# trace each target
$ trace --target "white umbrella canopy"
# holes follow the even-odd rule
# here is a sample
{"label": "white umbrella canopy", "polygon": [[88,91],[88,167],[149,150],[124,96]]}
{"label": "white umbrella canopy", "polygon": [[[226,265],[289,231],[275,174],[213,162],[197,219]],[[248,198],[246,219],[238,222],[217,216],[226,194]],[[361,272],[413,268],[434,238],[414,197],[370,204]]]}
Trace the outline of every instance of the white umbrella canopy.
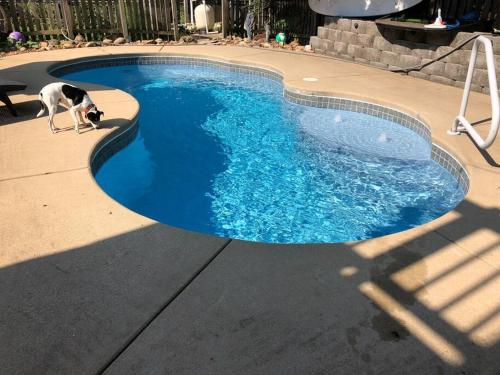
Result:
{"label": "white umbrella canopy", "polygon": [[423,1],[421,0],[308,0],[310,6],[312,10],[320,14],[331,16],[358,17],[364,17],[379,16],[399,12],[416,5]]}

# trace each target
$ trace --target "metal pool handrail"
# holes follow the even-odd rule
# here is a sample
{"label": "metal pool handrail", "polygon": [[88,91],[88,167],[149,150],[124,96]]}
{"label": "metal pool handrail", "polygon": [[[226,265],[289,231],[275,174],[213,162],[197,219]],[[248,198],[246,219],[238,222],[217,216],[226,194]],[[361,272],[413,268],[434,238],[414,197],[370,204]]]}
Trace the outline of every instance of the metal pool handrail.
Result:
{"label": "metal pool handrail", "polygon": [[[452,135],[457,135],[464,131],[468,132],[476,144],[482,149],[488,148],[494,141],[498,132],[500,120],[500,110],[498,90],[496,77],[494,55],[491,40],[483,36],[479,36],[475,41],[473,45],[464,91],[459,114],[453,122],[452,129],[447,132]],[[471,86],[473,74],[477,58],[478,47],[481,42],[485,48],[487,68],[492,109],[491,123],[489,132],[487,138],[484,140],[473,127],[469,121],[465,117]]]}

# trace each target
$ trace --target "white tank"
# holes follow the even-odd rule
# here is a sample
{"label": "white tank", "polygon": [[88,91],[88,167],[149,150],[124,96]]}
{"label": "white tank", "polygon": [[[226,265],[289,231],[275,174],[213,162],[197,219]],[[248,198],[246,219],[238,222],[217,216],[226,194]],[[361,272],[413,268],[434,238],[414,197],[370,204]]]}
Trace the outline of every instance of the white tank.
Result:
{"label": "white tank", "polygon": [[[195,8],[194,13],[195,19],[196,29],[201,30],[206,30],[206,26],[208,25],[208,30],[212,30],[214,26],[215,20],[214,14],[214,10],[212,6],[204,4],[200,4]],[[205,15],[205,9],[206,11],[206,18]]]}

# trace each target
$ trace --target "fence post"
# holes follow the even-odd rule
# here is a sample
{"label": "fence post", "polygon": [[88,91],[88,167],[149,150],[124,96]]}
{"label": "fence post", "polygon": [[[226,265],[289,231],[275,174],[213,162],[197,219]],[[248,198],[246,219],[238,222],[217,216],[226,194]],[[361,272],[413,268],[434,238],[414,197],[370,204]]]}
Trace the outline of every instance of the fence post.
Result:
{"label": "fence post", "polygon": [[174,40],[178,41],[178,24],[177,5],[176,0],[171,0],[171,4],[173,20],[173,24]]}
{"label": "fence post", "polygon": [[222,29],[223,37],[227,37],[228,36],[229,28],[229,7],[228,0],[222,0]]}
{"label": "fence post", "polygon": [[74,39],[74,34],[73,30],[74,26],[73,18],[72,14],[68,0],[64,0],[61,2],[61,6],[63,14],[65,25],[68,32],[68,37],[72,39]]}
{"label": "fence post", "polygon": [[124,38],[128,41],[130,41],[128,30],[126,17],[125,10],[124,0],[118,0],[120,18],[121,22],[121,30]]}

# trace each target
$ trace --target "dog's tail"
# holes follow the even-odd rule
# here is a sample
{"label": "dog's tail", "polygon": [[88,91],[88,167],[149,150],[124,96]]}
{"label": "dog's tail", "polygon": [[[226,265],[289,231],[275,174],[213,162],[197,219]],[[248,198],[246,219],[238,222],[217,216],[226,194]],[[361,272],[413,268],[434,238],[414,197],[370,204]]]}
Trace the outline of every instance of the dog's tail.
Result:
{"label": "dog's tail", "polygon": [[39,101],[41,106],[41,110],[39,112],[36,117],[41,117],[45,112],[47,108],[43,100],[42,93],[40,93],[39,96]]}

